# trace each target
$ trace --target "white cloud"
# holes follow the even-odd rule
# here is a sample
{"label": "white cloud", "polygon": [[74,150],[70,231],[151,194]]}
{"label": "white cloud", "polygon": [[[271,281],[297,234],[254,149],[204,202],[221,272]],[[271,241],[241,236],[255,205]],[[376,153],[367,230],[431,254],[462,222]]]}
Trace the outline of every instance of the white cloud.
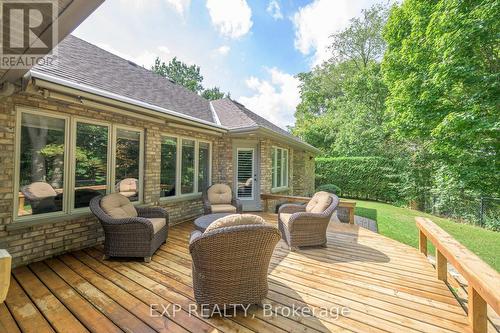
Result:
{"label": "white cloud", "polygon": [[282,14],[280,6],[278,0],[270,0],[268,6],[266,10],[275,20],[283,19],[283,14]]}
{"label": "white cloud", "polygon": [[165,54],[169,54],[171,53],[170,49],[166,46],[160,46],[159,45],[158,50],[161,52]]}
{"label": "white cloud", "polygon": [[214,50],[217,55],[225,56],[226,55],[229,53],[231,48],[227,45],[224,45],[219,47]]}
{"label": "white cloud", "polygon": [[237,99],[248,108],[277,125],[285,129],[287,125],[293,125],[294,121],[294,115],[296,108],[300,101],[299,80],[290,74],[283,72],[276,68],[266,69],[270,75],[270,80],[262,80],[255,77],[248,78],[245,82],[248,88],[256,92],[251,96],[242,96]]}
{"label": "white cloud", "polygon": [[221,35],[232,38],[238,38],[243,36],[249,32],[253,24],[251,19],[252,13],[251,9],[245,0],[232,0],[228,1],[214,0],[207,0],[206,4],[211,18],[212,24],[214,25]]}
{"label": "white cloud", "polygon": [[305,55],[309,55],[312,57],[311,62],[312,66],[317,65],[331,57],[328,47],[330,43],[330,35],[335,32],[344,28],[348,25],[350,19],[360,14],[362,8],[367,8],[377,1],[373,0],[351,1],[353,0],[315,0],[315,1],[301,8],[291,17],[295,27],[295,48]]}
{"label": "white cloud", "polygon": [[168,5],[169,5],[176,10],[179,15],[183,16],[189,7],[190,5],[191,0],[165,0]]}

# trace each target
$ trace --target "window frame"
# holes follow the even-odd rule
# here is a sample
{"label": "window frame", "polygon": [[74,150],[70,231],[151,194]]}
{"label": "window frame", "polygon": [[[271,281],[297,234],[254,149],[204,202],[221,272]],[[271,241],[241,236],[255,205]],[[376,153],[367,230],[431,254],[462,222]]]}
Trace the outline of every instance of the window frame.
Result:
{"label": "window frame", "polygon": [[16,116],[14,158],[14,174],[13,223],[19,223],[30,221],[42,220],[59,217],[69,217],[73,215],[77,216],[90,211],[90,207],[74,208],[74,195],[63,195],[63,209],[58,212],[53,212],[33,215],[18,216],[19,209],[20,173],[20,162],[22,114],[32,114],[37,116],[63,119],[65,123],[64,174],[63,193],[73,193],[75,186],[76,162],[75,158],[76,146],[76,136],[77,123],[93,124],[108,127],[107,172],[107,179],[106,194],[114,193],[115,189],[114,183],[115,179],[116,156],[115,152],[116,144],[116,133],[117,129],[123,129],[133,131],[140,133],[139,182],[139,200],[132,203],[135,205],[143,204],[144,155],[145,153],[144,136],[144,128],[134,127],[102,121],[76,116],[61,114],[54,111],[41,108],[18,106],[16,109]]}
{"label": "window frame", "polygon": [[[272,162],[271,186],[271,190],[276,191],[285,190],[289,188],[289,149],[276,146],[272,146],[272,159],[271,164]],[[281,152],[281,166],[280,175],[277,174],[278,150],[282,151]],[[281,186],[276,186],[278,177],[280,176]],[[285,151],[286,153],[286,159],[285,156]],[[286,163],[286,168],[284,167]]]}
{"label": "window frame", "polygon": [[[211,184],[212,178],[212,161],[213,145],[211,141],[196,138],[196,137],[181,135],[175,135],[165,132],[161,134],[161,140],[166,137],[176,138],[177,142],[176,151],[177,160],[176,161],[175,184],[175,195],[166,197],[160,197],[160,201],[175,201],[181,199],[186,199],[199,197],[201,193],[198,182],[199,182],[199,143],[201,142],[209,144],[209,175],[208,183]],[[194,177],[193,192],[189,193],[181,193],[182,149],[182,140],[189,140],[194,141],[195,145]]]}

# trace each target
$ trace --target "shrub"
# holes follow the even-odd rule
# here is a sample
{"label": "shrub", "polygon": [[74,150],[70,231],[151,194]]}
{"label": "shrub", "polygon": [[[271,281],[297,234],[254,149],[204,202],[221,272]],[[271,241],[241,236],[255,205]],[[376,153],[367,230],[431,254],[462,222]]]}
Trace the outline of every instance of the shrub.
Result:
{"label": "shrub", "polygon": [[337,185],[331,184],[325,184],[318,186],[317,191],[323,191],[331,193],[338,195],[341,195],[341,189]]}
{"label": "shrub", "polygon": [[336,158],[316,158],[316,184],[318,188],[325,185],[334,184],[342,189],[342,195],[346,197],[365,199],[379,200],[389,202],[393,202],[399,199],[398,189],[399,183],[398,169],[395,162],[387,159],[376,157],[340,157]]}

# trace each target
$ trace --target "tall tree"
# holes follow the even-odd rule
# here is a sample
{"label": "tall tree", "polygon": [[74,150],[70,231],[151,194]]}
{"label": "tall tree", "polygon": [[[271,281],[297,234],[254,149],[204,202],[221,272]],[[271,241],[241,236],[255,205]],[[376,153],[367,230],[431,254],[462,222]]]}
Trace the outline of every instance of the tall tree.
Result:
{"label": "tall tree", "polygon": [[301,99],[296,112],[296,125],[292,132],[323,150],[326,155],[351,156],[376,155],[386,150],[386,137],[383,125],[385,118],[385,101],[387,90],[383,81],[378,61],[383,49],[382,30],[388,11],[387,7],[378,5],[363,12],[362,17],[351,20],[351,25],[344,30],[334,35],[331,48],[334,52],[332,60],[317,67],[310,72],[299,74]]}
{"label": "tall tree", "polygon": [[196,65],[188,65],[179,60],[175,57],[167,64],[157,57],[154,64],[151,69],[154,72],[164,77],[168,78],[178,84],[183,86],[188,89],[194,92],[199,93],[203,90],[202,81],[203,83],[203,77],[200,72],[200,67]]}
{"label": "tall tree", "polygon": [[[458,184],[459,192],[471,191],[476,194],[498,195],[500,180],[498,156],[500,145],[499,123],[500,87],[500,37],[500,2],[495,0],[469,1],[456,0],[432,1],[407,0],[392,10],[384,35],[388,45],[383,64],[383,73],[390,92],[387,103],[389,113],[392,119],[391,128],[399,138],[432,153],[435,170],[436,184],[445,184],[453,180]],[[436,186],[435,193],[442,195],[443,187]]]}
{"label": "tall tree", "polygon": [[221,91],[219,87],[216,86],[212,88],[208,88],[203,91],[201,95],[205,98],[209,100],[215,100],[220,99],[226,97],[230,98],[230,93],[225,93]]}
{"label": "tall tree", "polygon": [[333,54],[332,60],[336,63],[340,63],[346,61],[352,61],[358,69],[366,68],[371,61],[377,61],[381,60],[385,47],[385,43],[381,33],[386,21],[388,14],[388,7],[380,4],[371,7],[371,8],[362,10],[361,17],[357,17],[350,20],[350,25],[345,29],[331,35],[332,41],[330,48]]}

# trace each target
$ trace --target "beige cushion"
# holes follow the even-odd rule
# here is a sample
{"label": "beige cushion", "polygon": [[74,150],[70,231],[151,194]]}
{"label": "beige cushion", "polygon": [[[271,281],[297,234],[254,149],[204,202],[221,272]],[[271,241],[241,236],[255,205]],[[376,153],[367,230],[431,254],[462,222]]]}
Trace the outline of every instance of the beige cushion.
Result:
{"label": "beige cushion", "polygon": [[279,216],[280,220],[288,227],[290,218],[292,214],[286,213],[280,213]]}
{"label": "beige cushion", "polygon": [[236,213],[237,210],[236,207],[229,204],[218,204],[214,205],[211,205],[211,209],[212,213]]}
{"label": "beige cushion", "polygon": [[329,193],[323,191],[321,192],[317,192],[309,202],[306,207],[306,212],[315,213],[321,213],[325,211],[331,203],[332,199]]}
{"label": "beige cushion", "polygon": [[209,201],[212,205],[217,204],[230,204],[232,200],[232,193],[231,189],[228,185],[224,184],[215,184],[209,188],[207,192],[208,199]]}
{"label": "beige cushion", "polygon": [[156,233],[166,225],[166,219],[164,218],[150,218],[147,220],[151,221],[151,222],[153,226],[154,233]]}
{"label": "beige cushion", "polygon": [[121,192],[137,192],[137,179],[133,178],[128,178],[121,180],[118,185],[118,191]]}
{"label": "beige cushion", "polygon": [[246,225],[265,224],[265,220],[259,216],[247,214],[233,214],[219,219],[209,225],[205,231],[206,232],[220,228],[233,226],[240,225]]}
{"label": "beige cushion", "polygon": [[136,192],[124,192],[120,191],[119,193],[124,196],[128,198],[129,198],[136,195],[138,193]]}
{"label": "beige cushion", "polygon": [[25,187],[24,191],[28,193],[31,197],[36,198],[44,198],[53,197],[57,196],[57,194],[53,187],[47,183],[43,182],[35,182]]}
{"label": "beige cushion", "polygon": [[116,219],[125,218],[130,218],[137,217],[138,215],[136,210],[132,203],[125,197],[118,193],[114,193],[105,196],[101,201],[100,205],[103,210],[107,214],[111,217]]}

